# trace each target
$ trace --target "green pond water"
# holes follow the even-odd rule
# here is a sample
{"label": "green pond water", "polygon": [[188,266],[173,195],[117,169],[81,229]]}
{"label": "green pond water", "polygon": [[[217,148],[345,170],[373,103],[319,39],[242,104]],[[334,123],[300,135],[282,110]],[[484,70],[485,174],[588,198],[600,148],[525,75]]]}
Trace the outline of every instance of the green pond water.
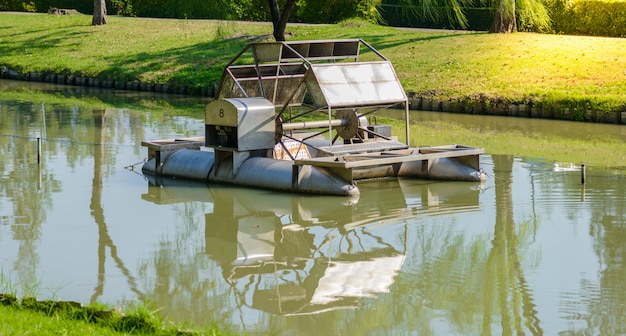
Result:
{"label": "green pond water", "polygon": [[[215,321],[235,331],[252,335],[508,335],[513,334],[554,335],[614,335],[626,333],[626,168],[587,167],[587,183],[583,186],[578,165],[503,155],[482,155],[480,164],[489,177],[484,184],[403,179],[385,179],[358,183],[362,195],[353,198],[300,195],[168,179],[156,182],[141,174],[142,161],[148,156],[142,140],[204,135],[203,112],[176,106],[189,104],[189,98],[47,85],[28,86],[38,94],[30,101],[23,96],[23,83],[0,81],[3,96],[0,106],[0,275],[21,295],[35,289],[41,297],[126,307],[137,300],[158,307],[160,316],[174,321],[203,325]],[[448,115],[448,121],[494,127],[490,117]],[[520,119],[498,118],[497,127],[520,127]],[[572,123],[551,121],[546,133],[568,127]],[[609,133],[615,133],[615,125],[593,125]],[[423,113],[418,118],[447,118],[439,114]],[[92,108],[94,101],[108,102],[106,108]],[[37,139],[42,138],[39,164]],[[625,136],[624,125],[615,136]]]}

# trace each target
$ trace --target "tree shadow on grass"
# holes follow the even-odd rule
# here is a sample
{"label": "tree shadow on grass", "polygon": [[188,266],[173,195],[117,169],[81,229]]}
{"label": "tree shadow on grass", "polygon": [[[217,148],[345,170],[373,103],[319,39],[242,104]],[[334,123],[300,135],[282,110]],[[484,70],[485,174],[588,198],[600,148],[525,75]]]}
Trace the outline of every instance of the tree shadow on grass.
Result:
{"label": "tree shadow on grass", "polygon": [[483,34],[485,34],[481,32],[471,33],[449,33],[443,32],[440,34],[432,35],[434,33],[429,33],[430,35],[426,36],[422,36],[409,39],[402,38],[394,41],[390,41],[388,35],[376,35],[368,36],[366,41],[376,49],[380,51],[383,50],[402,46],[418,42],[433,41],[443,39],[453,38],[461,36],[469,36]]}
{"label": "tree shadow on grass", "polygon": [[136,80],[140,79],[148,82],[181,84],[186,85],[194,84],[203,85],[210,85],[219,81],[225,65],[229,62],[249,43],[257,40],[257,36],[249,36],[245,35],[222,40],[216,40],[178,48],[174,48],[159,52],[141,52],[112,57],[107,59],[110,65],[106,70],[102,72],[101,76],[107,78]]}
{"label": "tree shadow on grass", "polygon": [[[49,28],[9,35],[7,37],[20,41],[20,36],[25,36],[21,42],[15,42],[11,45],[4,43],[0,43],[0,54],[7,55],[16,54],[21,55],[26,50],[32,53],[42,52],[46,50],[58,48],[60,46],[67,48],[75,48],[79,45],[78,40],[89,38],[93,32],[86,29],[81,31],[74,31],[59,27],[60,28]],[[42,31],[46,34],[41,35]],[[31,35],[36,37],[29,38]]]}
{"label": "tree shadow on grass", "polygon": [[[239,35],[227,38],[211,38],[205,42],[157,51],[135,51],[102,56],[104,61],[94,60],[94,64],[105,63],[104,69],[99,72],[93,68],[89,70],[76,70],[72,75],[78,76],[97,77],[103,80],[135,81],[184,85],[211,86],[219,82],[225,66],[249,43],[271,39],[271,35]],[[65,26],[53,27],[15,34],[11,39],[20,41],[10,44],[0,43],[0,54],[17,56],[28,55],[35,55],[52,51],[61,47],[69,52],[80,49],[81,40],[95,38],[97,31],[82,23],[67,22],[75,28],[69,29]],[[406,34],[398,33],[398,38],[388,38],[396,30],[390,30],[369,32],[358,29],[349,29],[349,27],[340,27],[329,31],[329,38],[350,38],[361,37],[375,48],[381,51],[417,42],[467,35],[466,33],[441,31],[441,34],[430,32],[418,34],[414,37]],[[353,36],[358,33],[364,36]]]}

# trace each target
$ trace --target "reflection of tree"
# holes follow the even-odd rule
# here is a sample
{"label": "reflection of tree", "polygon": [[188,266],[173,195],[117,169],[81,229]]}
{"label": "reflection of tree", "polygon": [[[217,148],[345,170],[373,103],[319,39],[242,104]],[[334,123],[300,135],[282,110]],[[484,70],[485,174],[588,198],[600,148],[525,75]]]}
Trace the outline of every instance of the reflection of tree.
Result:
{"label": "reflection of tree", "polygon": [[562,172],[555,174],[537,174],[544,197],[553,200],[566,200],[573,199],[584,203],[584,205],[573,203],[566,207],[546,206],[542,213],[554,212],[560,216],[565,216],[568,224],[574,227],[582,224],[590,211],[589,234],[593,240],[594,248],[601,269],[598,273],[599,280],[581,278],[579,290],[575,293],[567,292],[559,293],[564,303],[559,306],[564,319],[583,323],[584,327],[579,327],[573,323],[565,331],[572,334],[611,335],[622,334],[626,328],[626,320],[617,317],[625,316],[626,289],[624,279],[626,272],[626,250],[623,245],[626,240],[626,208],[624,204],[626,197],[626,189],[623,182],[624,172],[619,170],[603,169],[599,167],[589,167],[587,185],[580,185],[580,171]]}
{"label": "reflection of tree", "polygon": [[[513,156],[493,157],[495,168],[496,217],[493,237],[481,236],[468,240],[468,234],[460,233],[448,223],[437,223],[417,227],[409,233],[412,238],[412,257],[405,264],[405,268],[395,285],[397,294],[388,299],[385,305],[394,316],[403,316],[409,329],[421,335],[451,334],[478,335],[542,334],[534,303],[522,270],[524,244],[531,233],[529,223],[516,224],[513,219],[512,174]],[[491,222],[486,220],[472,224],[481,225]],[[435,322],[446,318],[444,325]],[[445,325],[451,329],[440,330]],[[416,293],[406,297],[405,293]]]}
{"label": "reflection of tree", "polygon": [[[581,283],[581,302],[587,302],[586,313],[583,318],[587,321],[586,328],[581,330],[580,334],[614,335],[623,334],[626,330],[626,304],[626,283],[624,279],[626,272],[626,207],[624,203],[626,199],[626,189],[623,181],[616,181],[625,175],[613,175],[606,171],[599,171],[588,179],[587,192],[591,199],[586,202],[593,202],[590,229],[590,235],[594,237],[594,248],[598,256],[601,267],[599,288],[594,284],[585,282]],[[581,320],[579,308],[569,314],[579,314],[575,317]],[[595,199],[596,194],[599,199]]]}
{"label": "reflection of tree", "polygon": [[[164,237],[160,242],[156,253],[150,260],[140,266],[142,278],[150,281],[143,285],[156,305],[163,308],[160,312],[170,318],[204,324],[213,320],[222,321],[227,321],[233,312],[224,308],[230,306],[230,288],[226,286],[214,276],[220,274],[216,264],[206,259],[202,253],[204,246],[204,236],[198,233],[201,224],[205,223],[203,215],[206,210],[201,202],[187,202],[186,203],[174,205],[177,221],[170,224],[177,229],[175,237]],[[210,317],[206,315],[208,307],[212,308]],[[155,274],[146,274],[153,271]]]}
{"label": "reflection of tree", "polygon": [[[36,273],[36,267],[39,261],[36,246],[41,234],[41,225],[45,220],[45,210],[50,204],[50,192],[53,188],[54,181],[50,174],[46,174],[46,162],[37,163],[36,137],[41,136],[40,121],[45,111],[33,105],[28,107],[26,112],[23,106],[0,102],[0,156],[3,162],[0,166],[0,223],[10,225],[14,240],[19,241],[18,257],[15,261],[14,270],[18,272],[19,281],[27,286],[34,285],[40,281]],[[5,203],[1,200],[9,200]]]}
{"label": "reflection of tree", "polygon": [[[392,200],[381,193],[369,201],[361,199],[363,208],[375,213],[354,213],[355,205],[343,199],[319,197],[297,197],[292,195],[226,188],[205,189],[213,202],[213,210],[202,218],[197,218],[199,202],[186,202],[176,206],[177,218],[189,227],[178,228],[176,237],[164,240],[156,255],[141,268],[153,268],[156,275],[153,294],[156,304],[169,306],[165,313],[196,322],[206,322],[208,310],[212,317],[222,321],[232,321],[235,315],[247,320],[245,326],[268,323],[273,317],[267,317],[251,322],[248,316],[254,309],[279,315],[297,314],[357,307],[361,297],[375,296],[381,277],[391,279],[397,270],[390,272],[384,267],[374,274],[378,278],[349,282],[346,287],[328,287],[329,273],[336,274],[347,269],[364,268],[389,259],[392,266],[405,257],[397,251],[397,240],[404,241],[405,235],[391,234],[395,231],[377,221],[381,218],[395,218],[393,207],[375,207],[373,203],[390,202],[402,208],[402,195],[396,188]],[[195,249],[193,235],[187,234],[188,228],[192,232],[204,229],[202,252]],[[150,186],[152,199],[156,200],[175,190]],[[363,282],[368,282],[361,294],[352,295],[349,289]],[[335,295],[337,289],[348,291],[343,295]],[[205,222],[203,229],[196,226],[199,222]],[[391,239],[395,247],[389,245]]]}
{"label": "reflection of tree", "polygon": [[504,155],[493,157],[496,177],[496,220],[492,247],[487,261],[485,295],[485,311],[483,317],[483,334],[491,334],[493,310],[492,304],[496,305],[500,315],[500,321],[503,334],[523,333],[525,329],[533,335],[542,334],[534,304],[521,268],[521,264],[519,256],[520,243],[518,239],[517,228],[513,218],[512,176],[513,156]]}
{"label": "reflection of tree", "polygon": [[[162,310],[170,318],[196,322],[205,322],[212,319],[240,324],[247,330],[279,331],[285,328],[285,316],[289,316],[289,331],[307,333],[312,330],[334,334],[337,329],[350,330],[357,328],[365,333],[374,329],[391,330],[393,321],[388,313],[397,307],[392,301],[381,310],[377,302],[391,296],[389,289],[396,286],[395,279],[406,257],[406,241],[423,238],[420,234],[408,235],[408,219],[422,215],[417,207],[454,209],[461,212],[477,209],[479,190],[465,184],[452,185],[441,183],[428,184],[393,181],[371,181],[367,192],[357,200],[340,199],[332,197],[302,197],[265,191],[213,186],[194,188],[179,181],[171,181],[163,187],[150,185],[145,199],[163,204],[174,204],[178,223],[175,236],[164,239],[154,256],[142,264],[142,275],[149,271],[157,276],[144,276],[155,281],[146,287],[157,305],[167,307]],[[189,202],[190,199],[212,201],[214,209],[203,218],[197,218],[199,202]],[[197,238],[197,224],[204,221],[205,248],[199,252]],[[402,293],[412,292],[416,282],[412,279],[410,289]],[[412,315],[404,321],[415,321],[416,317]],[[398,312],[395,317],[408,312]]]}
{"label": "reflection of tree", "polygon": [[[177,227],[175,237],[165,237],[153,257],[142,263],[142,278],[155,280],[145,286],[156,304],[165,307],[161,312],[173,319],[203,323],[213,319],[242,326],[246,331],[279,332],[287,328],[294,333],[310,334],[310,332],[335,334],[337,330],[360,330],[364,335],[373,330],[392,330],[396,320],[390,317],[408,315],[402,322],[420,320],[408,311],[389,313],[398,307],[397,301],[379,307],[379,302],[393,296],[399,271],[406,257],[406,242],[422,238],[420,234],[407,234],[415,216],[424,216],[423,209],[437,213],[437,209],[470,213],[478,208],[479,190],[465,183],[419,183],[415,181],[368,181],[368,192],[355,199],[301,196],[238,188],[202,185],[196,188],[179,180],[158,179],[154,181],[165,186],[149,185],[149,193],[142,196],[146,200],[175,207]],[[204,218],[197,218],[200,203],[189,200],[204,200],[214,205]],[[204,222],[205,247],[199,253],[197,237],[198,223]],[[417,282],[413,278],[409,288],[399,300],[406,300],[407,294],[414,291]]]}
{"label": "reflection of tree", "polygon": [[[167,97],[125,93],[110,103],[125,107],[117,111],[106,121],[108,141],[115,140],[116,146],[106,143],[103,132],[104,120],[90,110],[81,107],[85,101],[99,101],[92,96],[98,90],[72,87],[47,86],[46,89],[55,90],[51,95],[31,94],[37,102],[26,101],[32,92],[22,86],[34,84],[27,82],[10,82],[17,86],[15,90],[22,101],[11,101],[0,99],[0,156],[2,160],[0,167],[0,224],[9,229],[12,235],[11,239],[19,244],[12,268],[20,282],[31,285],[41,282],[41,274],[35,274],[41,267],[39,241],[47,238],[42,236],[42,227],[49,226],[46,214],[63,195],[64,183],[73,183],[74,170],[84,162],[89,162],[95,154],[94,180],[91,205],[94,217],[100,228],[100,244],[102,248],[110,247],[118,266],[122,264],[107,232],[101,205],[102,177],[117,166],[117,155],[105,155],[105,149],[115,151],[121,146],[132,146],[135,154],[144,156],[143,149],[137,144],[145,138],[146,129],[161,134],[169,134],[173,127],[192,131],[198,124],[196,118],[174,117],[168,123],[161,122],[170,115],[145,113],[141,110],[128,110],[129,105],[138,108],[148,106],[155,108],[169,106]],[[37,167],[37,150],[36,141],[38,137],[42,138],[42,163]],[[7,82],[2,82],[2,90],[5,98],[13,88],[4,86]],[[115,98],[110,91],[99,92],[106,100]],[[55,171],[62,163],[56,161],[66,159],[64,171]],[[92,126],[96,122],[95,136]],[[48,103],[49,99],[56,103]]]}
{"label": "reflection of tree", "polygon": [[106,248],[109,247],[111,256],[123,274],[127,277],[131,290],[137,294],[140,299],[143,299],[143,295],[137,288],[135,279],[120,258],[117,252],[117,248],[108,233],[101,200],[102,192],[103,173],[102,169],[105,161],[103,147],[106,131],[105,125],[106,119],[106,110],[93,110],[94,130],[94,174],[92,182],[92,193],[90,207],[92,215],[98,227],[99,238],[98,243],[98,284],[91,298],[91,303],[95,303],[103,291],[105,279]]}

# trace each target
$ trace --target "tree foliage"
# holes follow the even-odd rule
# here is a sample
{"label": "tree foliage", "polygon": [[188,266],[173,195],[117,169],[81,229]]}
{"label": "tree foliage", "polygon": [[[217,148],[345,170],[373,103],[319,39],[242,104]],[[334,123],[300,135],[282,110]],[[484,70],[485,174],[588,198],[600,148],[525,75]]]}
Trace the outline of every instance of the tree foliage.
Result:
{"label": "tree foliage", "polygon": [[494,17],[492,25],[489,31],[493,33],[509,33],[517,30],[516,11],[516,0],[497,0],[494,4],[495,8]]}
{"label": "tree foliage", "polygon": [[[515,31],[553,32],[567,34],[626,37],[626,1],[585,0],[324,0],[295,0],[288,22],[325,23],[336,23],[343,20],[356,17],[375,23],[387,23],[394,25],[440,28],[490,30],[495,31]],[[166,18],[229,19],[253,21],[272,21],[269,0],[106,0],[107,12],[117,15]],[[50,7],[75,9],[84,14],[91,14],[94,10],[95,1],[55,0],[0,0],[0,10],[11,11],[47,12]],[[281,10],[289,0],[275,0]]]}
{"label": "tree foliage", "polygon": [[202,0],[117,0],[119,7],[130,8],[132,15],[142,17],[174,18],[187,19],[222,19],[235,18],[231,13],[231,8],[235,1],[228,0],[212,0],[210,1]]}
{"label": "tree foliage", "polygon": [[325,1],[289,0],[279,1],[283,3],[281,11],[278,0],[268,0],[274,30],[273,31],[274,38],[278,41],[284,41],[286,25],[292,15],[296,15],[297,20],[310,23],[335,23],[350,18],[358,17],[374,23],[384,22],[378,8],[382,0],[329,0]]}
{"label": "tree foliage", "polygon": [[620,37],[626,37],[626,2],[622,1],[580,1],[554,0],[549,2],[549,10],[551,18],[551,26],[555,33],[567,34],[601,36]]}
{"label": "tree foliage", "polygon": [[410,16],[438,23],[448,23],[454,26],[458,26],[464,29],[468,28],[467,18],[463,10],[473,4],[473,0],[397,0],[402,12],[406,16]]}
{"label": "tree foliage", "polygon": [[380,23],[384,22],[383,18],[378,8],[382,5],[382,0],[329,0],[325,1],[311,0],[298,0],[295,14],[295,20],[310,23],[336,23],[349,18],[357,17],[373,23]]}
{"label": "tree foliage", "polygon": [[13,0],[1,0],[0,3],[0,10],[17,10],[29,12],[34,12],[36,11],[36,7],[35,3],[31,1]]}
{"label": "tree foliage", "polygon": [[469,24],[466,13],[468,9],[484,6],[491,8],[493,20],[490,28],[490,32],[510,32],[518,30],[531,31],[549,31],[550,19],[544,0],[388,0],[385,2],[392,2],[401,9],[404,16],[435,23],[440,26],[459,27],[463,29],[469,29]]}
{"label": "tree foliage", "polygon": [[551,30],[551,18],[546,3],[541,0],[516,0],[517,29],[520,31],[524,31],[547,32]]}

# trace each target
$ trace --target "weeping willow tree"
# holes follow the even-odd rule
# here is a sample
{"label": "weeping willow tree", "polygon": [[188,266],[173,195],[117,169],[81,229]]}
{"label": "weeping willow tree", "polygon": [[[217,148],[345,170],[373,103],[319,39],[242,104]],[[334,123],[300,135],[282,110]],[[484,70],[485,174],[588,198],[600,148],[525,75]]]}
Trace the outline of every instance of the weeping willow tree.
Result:
{"label": "weeping willow tree", "polygon": [[488,5],[492,6],[495,10],[494,17],[490,32],[495,33],[510,33],[518,30],[529,31],[546,31],[550,26],[550,18],[544,1],[540,0],[489,0]]}
{"label": "weeping willow tree", "polygon": [[507,33],[517,31],[516,10],[516,0],[498,0],[495,4],[494,2],[495,10],[494,17],[490,31],[496,33],[496,32]]}
{"label": "weeping willow tree", "polygon": [[[494,13],[494,17],[490,32],[497,33],[510,33],[518,30],[533,31],[543,31],[550,27],[550,18],[544,0],[480,0],[480,3],[493,9]],[[475,6],[475,0],[399,0],[400,6],[405,16],[411,17],[415,17],[422,20],[427,20],[438,24],[445,23],[467,29],[469,25],[464,9],[470,7]]]}
{"label": "weeping willow tree", "polygon": [[399,5],[404,16],[409,17],[414,17],[421,20],[426,20],[438,24],[447,23],[453,26],[457,26],[467,30],[468,26],[468,21],[463,9],[472,5],[474,0],[399,0]]}
{"label": "weeping willow tree", "polygon": [[541,0],[516,0],[516,8],[517,26],[520,31],[531,31],[544,32],[550,30],[552,23],[545,1]]}

